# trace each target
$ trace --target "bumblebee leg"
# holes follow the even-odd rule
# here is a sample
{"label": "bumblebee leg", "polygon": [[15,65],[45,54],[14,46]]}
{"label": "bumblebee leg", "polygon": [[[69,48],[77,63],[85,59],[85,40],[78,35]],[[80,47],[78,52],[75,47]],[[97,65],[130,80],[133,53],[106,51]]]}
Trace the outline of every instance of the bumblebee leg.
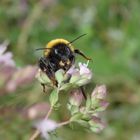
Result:
{"label": "bumblebee leg", "polygon": [[83,54],[80,50],[76,49],[75,48],[74,52],[82,56],[86,59],[88,60],[92,60],[93,59],[89,58]]}
{"label": "bumblebee leg", "polygon": [[45,84],[41,83],[41,85],[43,88],[43,92],[46,93],[45,86]]}
{"label": "bumblebee leg", "polygon": [[47,73],[46,74],[52,82],[54,84],[52,85],[58,86],[58,84],[55,78],[55,73],[52,69],[49,62],[48,62],[46,58],[41,57],[39,61],[39,66],[43,72]]}
{"label": "bumblebee leg", "polygon": [[62,82],[67,83],[70,81],[71,77],[71,75],[69,73],[67,79]]}

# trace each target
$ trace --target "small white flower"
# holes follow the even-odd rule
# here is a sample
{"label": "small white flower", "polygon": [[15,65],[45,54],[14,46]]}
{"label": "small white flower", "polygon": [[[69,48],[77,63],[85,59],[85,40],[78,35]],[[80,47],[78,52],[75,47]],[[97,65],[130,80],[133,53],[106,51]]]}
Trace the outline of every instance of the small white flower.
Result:
{"label": "small white flower", "polygon": [[67,72],[67,74],[73,75],[74,74],[79,73],[78,67],[77,69],[74,64]]}
{"label": "small white flower", "polygon": [[83,63],[79,63],[79,69],[80,67],[79,71],[81,76],[84,75],[86,75],[88,79],[91,79],[92,75],[92,73],[87,66],[87,64],[83,64],[85,63],[81,64]]}
{"label": "small white flower", "polygon": [[76,85],[80,86],[85,85],[90,82],[90,81],[92,77],[92,73],[87,66],[87,64],[82,63],[84,64],[80,63],[79,63],[79,76],[77,75],[79,78],[76,83]]}
{"label": "small white flower", "polygon": [[58,125],[55,121],[51,120],[47,119],[49,120],[43,119],[45,120],[42,120],[36,123],[35,126],[41,133],[42,137],[48,140],[49,138],[49,134],[47,133],[54,131],[58,126]]}
{"label": "small white flower", "polygon": [[87,65],[83,63],[84,64],[80,63],[79,64],[80,72],[79,70],[80,74],[81,75],[86,73],[90,73],[90,71],[87,67]]}

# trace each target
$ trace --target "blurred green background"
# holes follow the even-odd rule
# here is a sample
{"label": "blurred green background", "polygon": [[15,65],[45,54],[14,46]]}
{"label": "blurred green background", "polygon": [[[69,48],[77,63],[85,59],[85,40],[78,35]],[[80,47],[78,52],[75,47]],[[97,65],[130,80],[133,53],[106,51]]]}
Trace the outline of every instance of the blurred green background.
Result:
{"label": "blurred green background", "polygon": [[[70,41],[83,33],[87,33],[87,35],[73,43],[74,46],[85,52],[85,54],[92,58],[94,60],[89,64],[94,74],[94,83],[99,84],[106,84],[108,91],[108,101],[110,102],[110,106],[105,112],[102,117],[108,124],[106,128],[99,134],[89,133],[85,132],[81,127],[72,129],[68,127],[61,128],[58,132],[60,139],[70,140],[74,139],[87,140],[140,140],[140,60],[140,30],[139,32],[140,24],[140,0],[68,0],[0,0],[0,43],[8,39],[10,43],[7,51],[13,52],[13,57],[18,67],[24,67],[27,65],[36,65],[39,58],[42,54],[42,52],[35,52],[34,50],[40,47],[44,47],[48,41],[57,38],[64,38]],[[20,116],[18,112],[24,108],[36,103],[48,100],[48,96],[42,93],[42,90],[38,82],[35,80],[27,85],[19,88],[15,92],[9,93],[3,93],[0,98],[0,140],[26,140],[31,135],[32,131],[31,126],[32,121]],[[58,118],[63,119],[63,114],[60,110]],[[86,62],[79,55],[77,61]]]}

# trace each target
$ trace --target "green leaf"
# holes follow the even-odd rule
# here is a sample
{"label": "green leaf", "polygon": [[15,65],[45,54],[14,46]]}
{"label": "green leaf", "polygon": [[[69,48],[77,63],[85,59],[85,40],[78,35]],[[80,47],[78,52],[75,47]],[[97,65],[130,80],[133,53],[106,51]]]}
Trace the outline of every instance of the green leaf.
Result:
{"label": "green leaf", "polygon": [[47,75],[43,72],[41,71],[39,71],[36,76],[36,77],[39,81],[41,83],[46,84],[51,82]]}
{"label": "green leaf", "polygon": [[85,85],[90,82],[90,80],[86,78],[82,78],[80,79],[75,83],[79,86]]}
{"label": "green leaf", "polygon": [[93,108],[97,108],[99,105],[99,99],[91,99],[91,107]]}
{"label": "green leaf", "polygon": [[96,117],[93,118],[93,119],[89,121],[90,129],[92,132],[100,132],[103,128],[104,130],[105,125],[101,120],[100,118]]}
{"label": "green leaf", "polygon": [[81,125],[87,128],[89,128],[89,126],[90,126],[88,122],[84,120],[78,120],[77,122]]}
{"label": "green leaf", "polygon": [[70,88],[71,86],[72,88],[72,84],[70,83],[66,83],[62,85],[61,84],[60,90],[66,90]]}
{"label": "green leaf", "polygon": [[102,124],[93,124],[95,125],[91,125],[90,128],[91,131],[97,133],[101,131],[104,127]]}
{"label": "green leaf", "polygon": [[90,109],[91,105],[91,100],[89,96],[88,95],[86,102],[86,108],[89,109]]}
{"label": "green leaf", "polygon": [[95,126],[91,126],[93,127],[90,127],[90,130],[93,132],[98,133],[100,130],[100,128]]}
{"label": "green leaf", "polygon": [[71,110],[71,114],[74,114],[78,112],[79,111],[79,107],[78,107],[74,105],[72,105],[70,112]]}
{"label": "green leaf", "polygon": [[72,84],[77,82],[80,78],[80,75],[76,74],[78,75],[73,75],[70,80],[70,84],[71,82]]}
{"label": "green leaf", "polygon": [[54,89],[50,95],[49,101],[50,99],[51,106],[55,106],[58,100],[58,94],[57,89]]}
{"label": "green leaf", "polygon": [[71,118],[70,121],[76,121],[82,119],[83,114],[79,113],[74,114]]}
{"label": "green leaf", "polygon": [[61,69],[56,72],[55,73],[55,77],[59,84],[64,80],[64,71]]}

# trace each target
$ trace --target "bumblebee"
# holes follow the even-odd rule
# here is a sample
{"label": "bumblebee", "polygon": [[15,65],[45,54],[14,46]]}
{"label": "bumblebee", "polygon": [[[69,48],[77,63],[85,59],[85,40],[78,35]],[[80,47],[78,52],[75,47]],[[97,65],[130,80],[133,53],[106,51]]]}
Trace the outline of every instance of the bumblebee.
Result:
{"label": "bumblebee", "polygon": [[[56,79],[55,78],[55,72],[60,69],[63,69],[66,73],[75,62],[75,55],[78,54],[84,57],[85,59],[90,60],[92,60],[86,56],[79,50],[74,48],[75,47],[71,44],[75,41],[86,34],[85,34],[78,36],[78,37],[71,41],[70,42],[64,39],[55,39],[51,41],[47,44],[45,48],[39,48],[35,50],[44,50],[44,56],[40,58],[38,63],[39,67],[49,78],[52,81],[53,85],[58,86],[58,83]],[[46,85],[42,85],[44,90],[44,86]]]}

